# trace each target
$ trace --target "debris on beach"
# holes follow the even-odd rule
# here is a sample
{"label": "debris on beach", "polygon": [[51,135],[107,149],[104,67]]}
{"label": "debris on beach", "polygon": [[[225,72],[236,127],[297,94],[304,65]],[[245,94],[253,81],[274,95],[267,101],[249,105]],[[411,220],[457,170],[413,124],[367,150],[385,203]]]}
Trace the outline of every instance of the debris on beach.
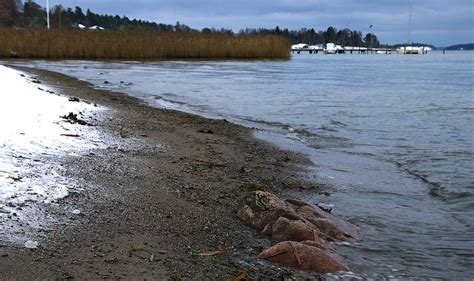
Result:
{"label": "debris on beach", "polygon": [[[155,254],[148,248],[152,248],[147,244],[149,243],[144,243],[143,245],[139,246],[133,246],[128,249],[128,256],[130,257],[134,256],[146,259],[150,262],[156,261],[155,260]],[[146,256],[143,256],[143,254],[146,254]]]}
{"label": "debris on beach", "polygon": [[8,176],[7,179],[10,179],[14,181],[15,182],[21,182],[24,177],[22,176]]}
{"label": "debris on beach", "polygon": [[323,210],[324,211],[328,213],[331,213],[333,209],[334,205],[332,204],[317,203],[316,206]]}
{"label": "debris on beach", "polygon": [[239,172],[243,174],[243,173],[247,173],[251,171],[250,169],[246,169],[248,168],[244,165],[241,165],[239,169]]}
{"label": "debris on beach", "polygon": [[27,241],[26,241],[24,245],[26,247],[24,248],[31,249],[37,249],[39,244],[38,242],[29,240]]}
{"label": "debris on beach", "polygon": [[320,208],[299,200],[283,200],[274,194],[263,191],[252,191],[244,199],[238,214],[245,223],[258,230],[263,234],[271,237],[280,243],[262,252],[260,256],[271,261],[306,270],[311,270],[322,273],[344,271],[348,271],[348,267],[344,265],[343,260],[329,245],[328,241],[343,241],[359,239],[357,227],[332,215]]}
{"label": "debris on beach", "polygon": [[76,138],[81,137],[79,135],[75,134],[60,134],[60,136],[67,137],[72,137]]}
{"label": "debris on beach", "polygon": [[255,278],[250,276],[248,272],[246,270],[242,269],[239,271],[239,275],[232,279],[232,281],[236,281],[251,280],[258,280]]}
{"label": "debris on beach", "polygon": [[68,101],[73,102],[80,102],[80,100],[76,97],[70,97],[68,100]]}
{"label": "debris on beach", "polygon": [[211,252],[206,252],[198,253],[197,256],[209,257],[214,256],[227,256],[229,255],[228,251],[209,251]]}
{"label": "debris on beach", "polygon": [[67,115],[61,116],[61,118],[66,120],[66,122],[73,124],[77,124],[85,126],[92,126],[92,124],[84,120],[77,117],[77,114],[75,114],[72,112],[71,112]]}
{"label": "debris on beach", "polygon": [[210,129],[205,130],[207,129],[202,129],[197,131],[200,133],[209,134],[214,134],[214,132]]}

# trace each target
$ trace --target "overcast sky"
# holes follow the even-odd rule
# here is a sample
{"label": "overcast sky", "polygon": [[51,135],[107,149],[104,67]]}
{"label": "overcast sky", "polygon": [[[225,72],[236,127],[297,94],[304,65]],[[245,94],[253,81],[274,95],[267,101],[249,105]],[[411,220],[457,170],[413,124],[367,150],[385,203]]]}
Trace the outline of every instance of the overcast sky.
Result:
{"label": "overcast sky", "polygon": [[[235,31],[248,27],[260,27],[273,28],[277,25],[282,28],[298,29],[304,27],[310,27],[320,30],[332,26],[339,28],[357,29],[365,33],[371,31],[377,35],[382,43],[395,43],[408,42],[410,5],[412,5],[412,30],[411,35],[412,41],[429,43],[439,46],[474,42],[474,26],[473,19],[474,15],[473,0],[394,0],[390,1],[378,0],[246,0],[239,1],[229,0],[176,0],[172,1],[150,0],[50,0],[50,5],[61,4],[66,7],[80,6],[84,11],[88,8],[97,13],[118,15],[170,24],[175,24],[177,20],[194,28],[200,29],[204,27],[231,28]],[[46,0],[36,0],[40,5],[45,6]]]}

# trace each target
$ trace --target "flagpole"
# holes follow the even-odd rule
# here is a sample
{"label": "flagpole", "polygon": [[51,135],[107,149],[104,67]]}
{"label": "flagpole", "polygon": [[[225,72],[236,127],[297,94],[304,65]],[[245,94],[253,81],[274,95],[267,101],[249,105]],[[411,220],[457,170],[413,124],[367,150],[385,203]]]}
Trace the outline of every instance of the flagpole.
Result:
{"label": "flagpole", "polygon": [[49,0],[46,0],[47,8],[46,7],[47,11],[47,28],[50,29],[50,16],[49,11],[50,13],[49,8]]}

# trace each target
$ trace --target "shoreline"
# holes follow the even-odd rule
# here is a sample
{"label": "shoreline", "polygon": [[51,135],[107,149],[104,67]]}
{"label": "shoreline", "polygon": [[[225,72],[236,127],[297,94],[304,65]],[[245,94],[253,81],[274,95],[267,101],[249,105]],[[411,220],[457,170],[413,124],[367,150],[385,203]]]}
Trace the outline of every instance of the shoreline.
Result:
{"label": "shoreline", "polygon": [[[59,159],[64,168],[64,176],[78,181],[83,190],[73,194],[51,206],[36,204],[51,217],[60,219],[42,236],[49,240],[40,241],[39,249],[32,251],[13,245],[4,245],[0,250],[5,257],[0,258],[4,278],[28,278],[32,269],[42,278],[69,277],[94,278],[140,277],[163,278],[202,278],[210,276],[236,277],[243,268],[253,276],[268,277],[294,276],[297,270],[283,269],[258,258],[258,253],[272,242],[243,224],[236,214],[241,197],[249,191],[264,189],[276,192],[290,188],[320,191],[318,185],[304,180],[303,167],[309,164],[308,159],[295,153],[281,150],[254,138],[250,129],[221,120],[214,120],[176,111],[149,107],[135,98],[118,93],[93,89],[90,84],[63,75],[42,70],[14,67],[20,70],[30,73],[65,96],[74,97],[109,108],[97,118],[96,127],[116,139],[109,147],[90,150],[88,154]],[[195,255],[207,251],[227,251],[230,255],[223,257],[200,257]],[[15,266],[21,261],[31,269],[19,273]],[[135,248],[144,248],[137,256],[126,254]],[[81,209],[80,215],[71,215],[63,210]],[[153,252],[155,260],[150,262],[148,252]]]}
{"label": "shoreline", "polygon": [[[182,101],[205,111],[222,113],[222,117],[234,122],[234,110],[242,110],[242,116],[268,116],[270,120],[283,120],[285,124],[296,124],[283,132],[299,127],[320,128],[315,137],[307,136],[313,141],[302,143],[311,147],[310,156],[315,164],[305,167],[306,178],[321,183],[330,196],[314,196],[312,191],[305,192],[294,189],[279,195],[332,206],[334,214],[339,214],[360,227],[364,239],[355,243],[334,245],[348,260],[350,267],[360,278],[445,278],[469,276],[469,250],[463,242],[469,240],[468,230],[472,224],[469,210],[464,209],[471,201],[471,191],[460,183],[469,182],[467,154],[455,154],[443,160],[431,161],[423,155],[438,156],[436,148],[442,148],[445,152],[469,151],[466,142],[441,134],[437,145],[426,142],[439,126],[457,130],[465,136],[471,135],[462,121],[470,116],[457,100],[468,102],[465,94],[469,84],[457,84],[462,91],[453,92],[451,96],[443,96],[442,85],[449,82],[446,77],[466,77],[457,72],[458,67],[467,71],[469,67],[463,54],[454,55],[441,62],[435,56],[425,60],[445,68],[449,76],[439,76],[440,72],[435,70],[420,83],[423,87],[413,92],[398,82],[415,80],[411,74],[420,69],[416,62],[411,62],[412,72],[398,72],[401,77],[379,76],[370,92],[332,80],[328,84],[339,85],[346,99],[340,99],[338,94],[325,94],[323,83],[311,90],[311,83],[301,83],[301,89],[294,89],[291,69],[309,64],[306,59],[268,65],[264,63],[250,63],[256,67],[242,78],[259,77],[234,87],[231,86],[241,78],[225,79],[226,75],[248,68],[249,63],[242,62],[226,64],[208,62],[203,64],[185,63],[189,71],[179,71],[183,65],[178,63],[139,66],[124,64],[113,65],[90,62],[64,62],[33,61],[29,63],[12,63],[66,73],[90,83],[100,89],[119,90],[155,104],[153,97],[176,93],[176,97],[169,95],[170,100]],[[406,168],[419,168],[435,179],[454,180],[443,192],[446,199],[430,196],[426,184],[408,174]],[[296,103],[308,117],[298,124],[298,116],[283,116],[300,111],[298,106],[288,107],[288,111],[273,117],[272,112],[289,97],[298,98],[298,92],[310,93],[312,103]],[[386,98],[392,97],[391,91],[384,91],[387,80],[394,84],[393,97],[412,102],[408,107],[396,107],[391,114],[384,114]],[[387,57],[388,69],[382,64],[376,64],[381,74],[399,70],[400,63]],[[287,95],[279,96],[280,83],[269,84],[275,80],[274,69],[287,78],[281,81]],[[440,105],[439,109],[456,114],[449,120],[433,111],[433,102]],[[339,66],[333,62],[332,74],[337,75],[341,70],[358,68],[353,66]],[[431,266],[441,262],[450,266],[447,271],[439,271]],[[445,167],[446,174],[429,173],[434,166]],[[372,113],[365,110],[366,101],[374,101]],[[260,105],[261,111],[243,107],[243,104]],[[395,124],[380,132],[378,124]],[[120,87],[119,81],[132,82],[132,86]],[[312,75],[302,76],[303,81],[312,82]],[[373,63],[365,59],[359,62],[366,67]],[[397,148],[383,144],[410,144]],[[439,93],[424,100],[426,92]],[[416,119],[405,118],[407,109]],[[419,137],[397,139],[401,135]],[[326,73],[314,67],[315,73]],[[203,75],[208,75],[209,79],[200,80]],[[314,57],[310,65],[320,60]],[[328,129],[319,125],[331,124]],[[401,122],[392,123],[394,117]],[[216,90],[212,87],[216,78]],[[407,167],[411,160],[417,161]],[[332,120],[343,122],[332,124]],[[267,104],[264,100],[275,101]],[[416,120],[426,120],[422,124]],[[214,67],[210,73],[208,67]]]}

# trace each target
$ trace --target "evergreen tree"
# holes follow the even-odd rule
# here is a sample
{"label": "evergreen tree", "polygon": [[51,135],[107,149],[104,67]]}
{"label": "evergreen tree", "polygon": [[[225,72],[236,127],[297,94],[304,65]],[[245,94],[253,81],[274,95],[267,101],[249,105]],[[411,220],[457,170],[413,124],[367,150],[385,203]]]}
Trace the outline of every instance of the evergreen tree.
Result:
{"label": "evergreen tree", "polygon": [[51,15],[51,27],[57,29],[62,29],[60,30],[67,29],[65,30],[73,28],[72,27],[72,21],[71,21],[69,12],[65,10],[63,6],[61,5],[57,5],[52,8]]}
{"label": "evergreen tree", "polygon": [[275,34],[280,35],[281,33],[281,31],[278,25],[277,25],[275,29]]}
{"label": "evergreen tree", "polygon": [[336,35],[337,29],[331,26],[330,27],[329,26],[324,34],[325,43],[336,43]]}
{"label": "evergreen tree", "polygon": [[88,25],[87,20],[86,22],[86,17],[83,12],[81,8],[77,6],[76,6],[74,11],[75,17],[75,23],[78,24]]}
{"label": "evergreen tree", "polygon": [[362,33],[359,31],[355,31],[355,30],[351,32],[350,43],[351,46],[359,46],[359,47],[364,45],[364,43],[362,39]]}
{"label": "evergreen tree", "polygon": [[0,27],[10,27],[14,26],[18,18],[17,5],[17,4],[16,0],[1,0],[0,3]]}
{"label": "evergreen tree", "polygon": [[365,43],[367,47],[374,48],[381,46],[375,34],[369,33],[365,35],[364,42]]}
{"label": "evergreen tree", "polygon": [[30,0],[24,3],[24,10],[23,14],[25,21],[26,25],[29,27],[46,27],[47,24],[46,19],[46,11],[39,5],[33,1]]}

